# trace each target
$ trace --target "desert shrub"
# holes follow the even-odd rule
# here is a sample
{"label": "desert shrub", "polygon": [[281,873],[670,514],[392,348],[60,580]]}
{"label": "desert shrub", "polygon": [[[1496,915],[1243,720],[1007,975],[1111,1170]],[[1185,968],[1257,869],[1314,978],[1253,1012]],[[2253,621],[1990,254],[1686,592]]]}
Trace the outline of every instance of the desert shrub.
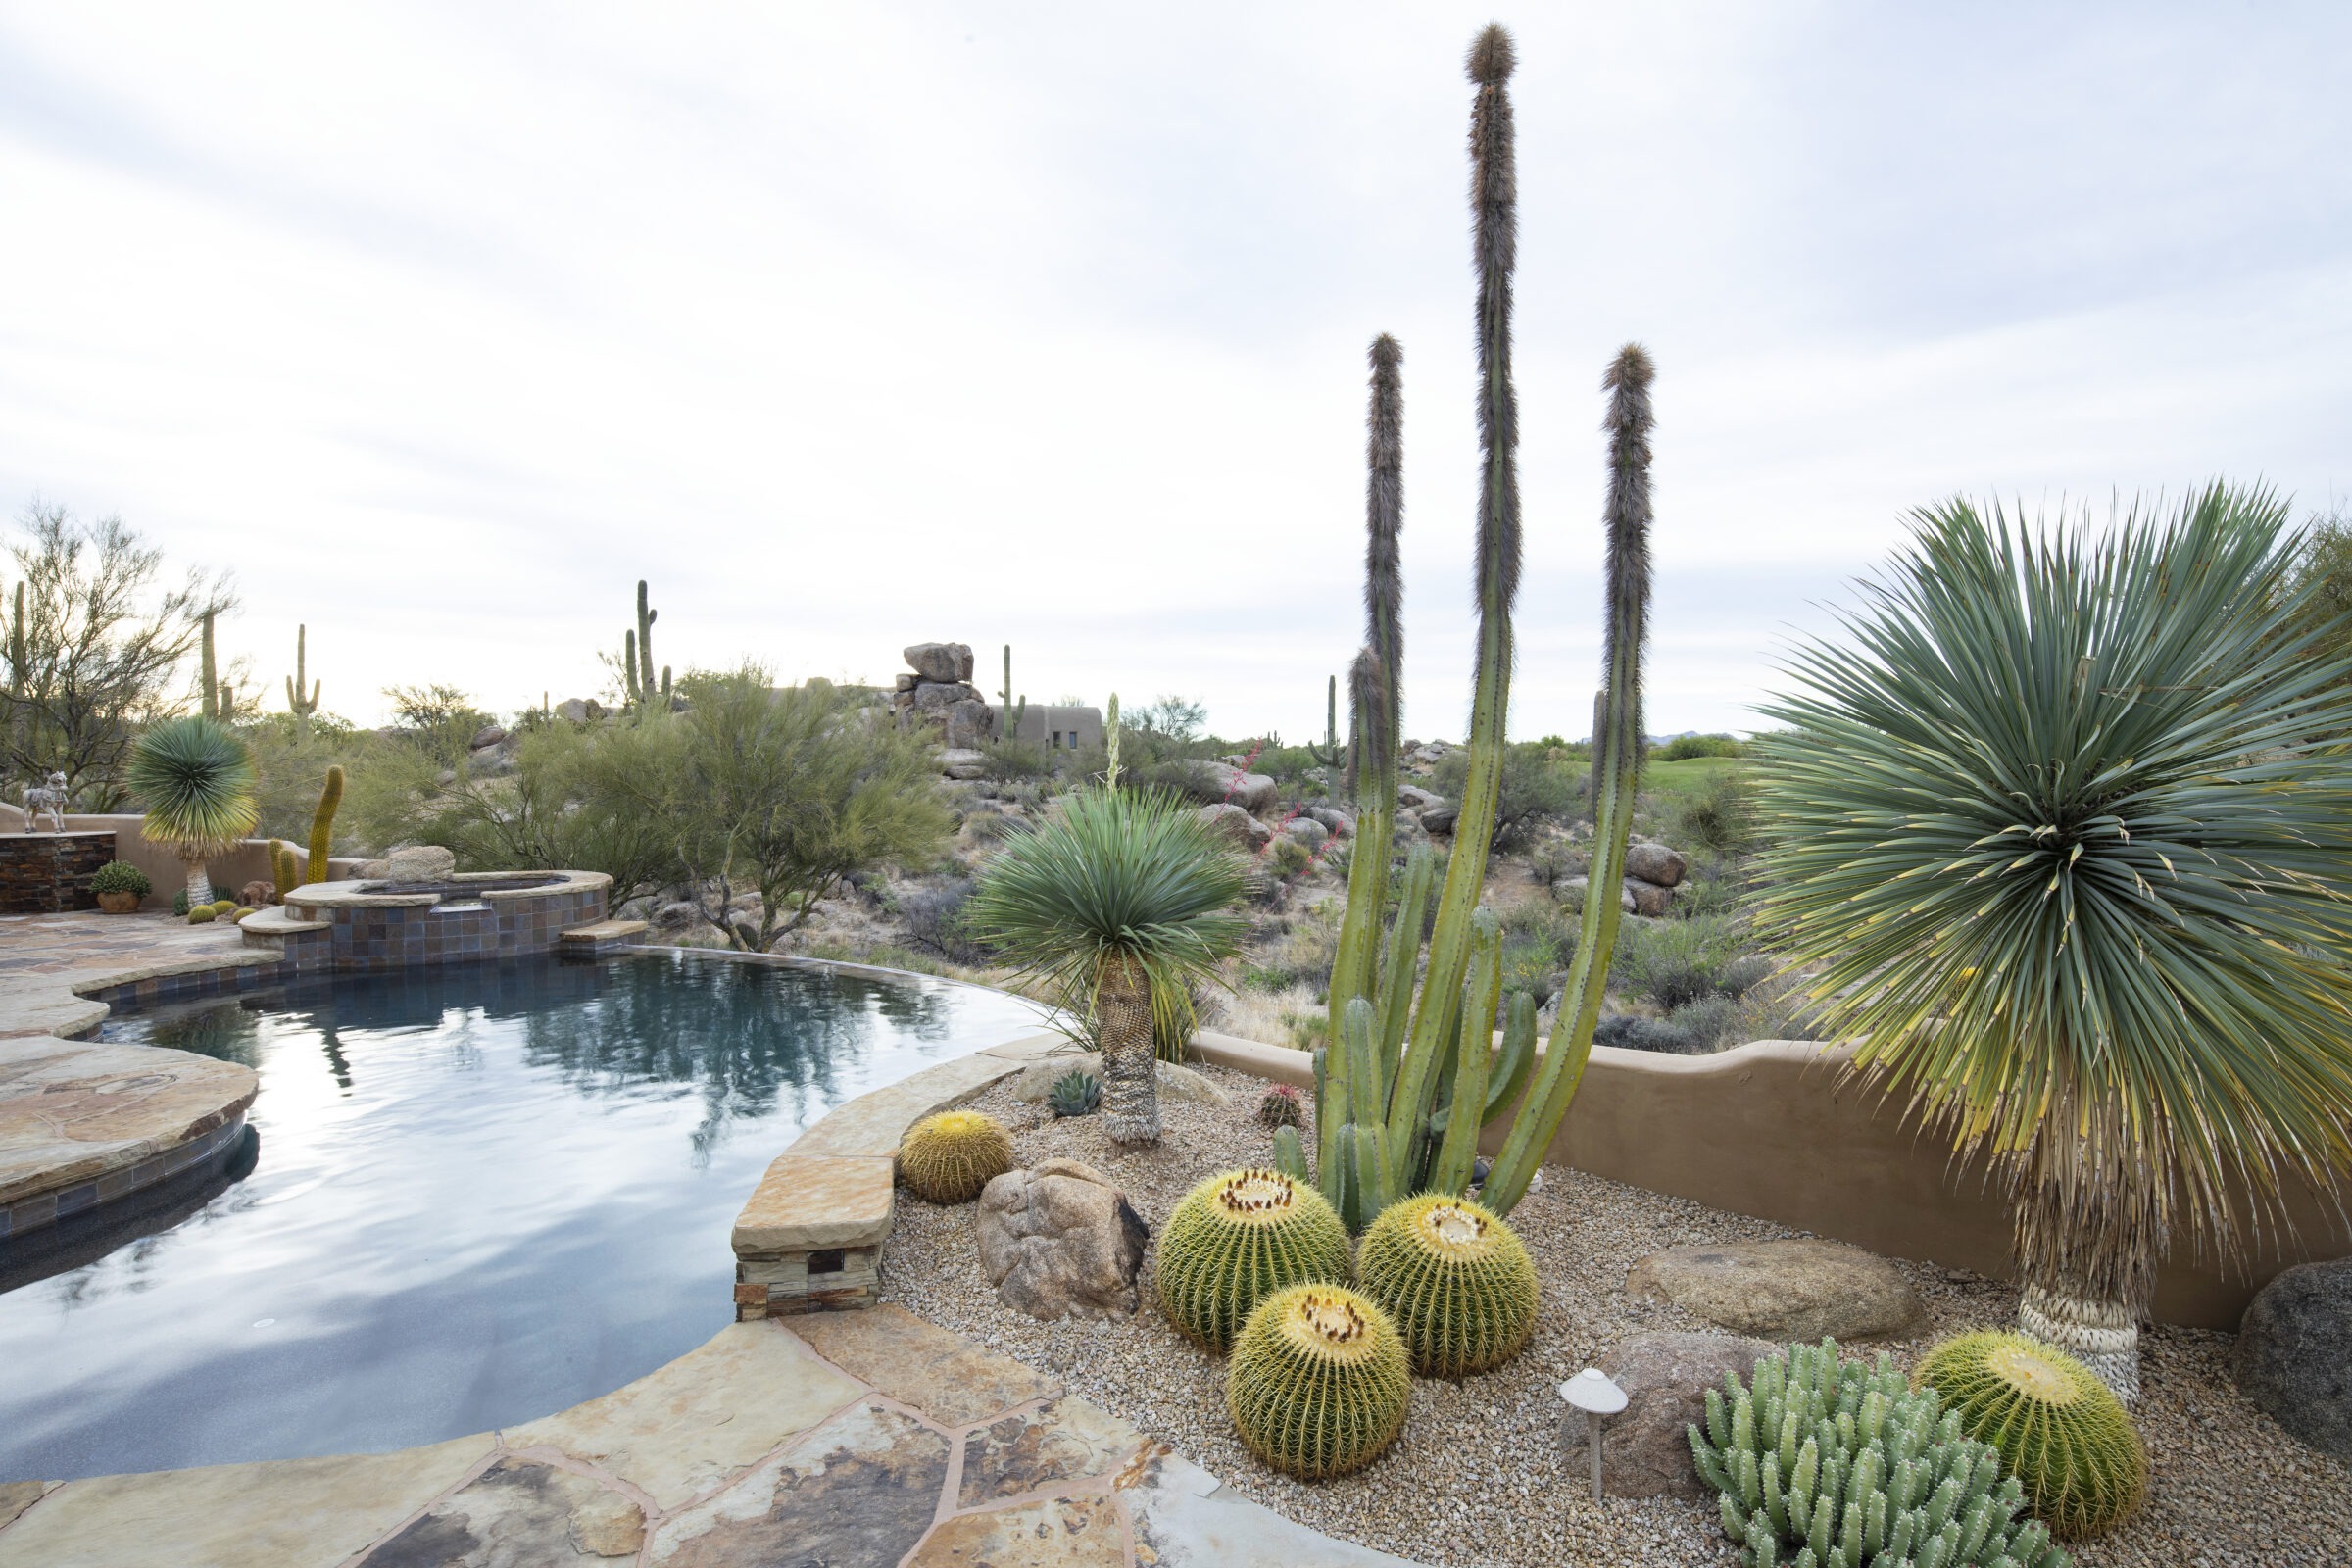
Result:
{"label": "desert shrub", "polygon": [[1694,1048],[1690,1032],[1669,1020],[1630,1014],[1609,1014],[1600,1019],[1593,1036],[1596,1045],[1670,1054],[1687,1054]]}
{"label": "desert shrub", "polygon": [[966,812],[960,831],[963,838],[972,844],[988,844],[1000,841],[1012,831],[1012,820],[995,807],[979,806]]}
{"label": "desert shrub", "polygon": [[1701,998],[1677,1008],[1671,1013],[1669,1022],[1689,1038],[1690,1051],[1711,1051],[1730,1043],[1735,1030],[1740,1003],[1731,997],[1718,994]]}
{"label": "desert shrub", "polygon": [[1056,758],[1054,752],[1039,743],[1008,737],[992,742],[982,748],[988,779],[1000,781],[1015,781],[1036,779],[1052,776],[1055,767]]}
{"label": "desert shrub", "polygon": [[1296,840],[1285,835],[1274,838],[1259,858],[1264,874],[1273,879],[1287,881],[1312,869],[1313,854]]}
{"label": "desert shrub", "polygon": [[1758,833],[1753,784],[1742,771],[1726,771],[1706,781],[1696,792],[1684,801],[1675,814],[1672,831],[1676,842],[1701,846],[1725,854],[1750,846]]}
{"label": "desert shrub", "polygon": [[1337,927],[1332,919],[1320,913],[1284,921],[1271,938],[1243,967],[1244,984],[1252,989],[1271,992],[1303,985],[1320,991],[1327,986],[1337,948]]}
{"label": "desert shrub", "polygon": [[959,965],[975,966],[987,961],[987,952],[973,940],[963,923],[963,912],[975,885],[967,878],[951,878],[935,884],[902,886],[891,895],[887,905],[906,933],[908,945]]}
{"label": "desert shrub", "polygon": [[1755,1040],[1816,1041],[1826,1037],[1815,1009],[1801,994],[1801,982],[1794,976],[1769,976],[1740,996],[1730,1036],[1734,1043]]}
{"label": "desert shrub", "polygon": [[[1555,760],[1543,743],[1515,743],[1505,750],[1492,848],[1498,852],[1514,850],[1529,840],[1535,828],[1546,822],[1573,820],[1583,808],[1586,769],[1565,759]],[[1456,750],[1440,760],[1433,771],[1432,789],[1449,801],[1459,802],[1467,780],[1468,752]]]}
{"label": "desert shrub", "polygon": [[1538,847],[1530,854],[1529,866],[1533,880],[1547,890],[1556,890],[1561,882],[1583,873],[1585,858],[1571,843],[1554,839]]}
{"label": "desert shrub", "polygon": [[1745,748],[1740,741],[1727,734],[1711,735],[1689,735],[1676,738],[1650,752],[1649,760],[1664,762],[1715,758],[1738,758],[1745,755]]}
{"label": "desert shrub", "polygon": [[1729,916],[1702,915],[1685,919],[1638,923],[1622,935],[1612,967],[1613,980],[1670,1010],[1709,996],[1739,997],[1770,972],[1770,961],[1746,952],[1746,932],[1741,924]]}

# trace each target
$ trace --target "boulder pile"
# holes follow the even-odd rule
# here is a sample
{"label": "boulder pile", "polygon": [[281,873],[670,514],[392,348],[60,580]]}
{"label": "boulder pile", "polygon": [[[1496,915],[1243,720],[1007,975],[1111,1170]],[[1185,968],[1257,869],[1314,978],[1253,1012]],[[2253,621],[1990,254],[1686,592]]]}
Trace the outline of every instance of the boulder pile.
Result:
{"label": "boulder pile", "polygon": [[970,682],[974,666],[973,649],[967,644],[929,642],[906,647],[903,652],[911,672],[899,674],[891,705],[902,730],[921,724],[936,728],[942,745],[952,750],[975,750],[998,739],[999,723],[997,711]]}

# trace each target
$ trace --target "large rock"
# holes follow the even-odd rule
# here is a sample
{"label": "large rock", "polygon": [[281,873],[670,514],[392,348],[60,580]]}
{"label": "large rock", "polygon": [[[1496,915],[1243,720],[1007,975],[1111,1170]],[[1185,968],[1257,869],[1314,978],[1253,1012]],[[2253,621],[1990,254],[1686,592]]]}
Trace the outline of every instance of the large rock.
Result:
{"label": "large rock", "polygon": [[1671,1496],[1705,1502],[1711,1491],[1697,1476],[1686,1433],[1688,1425],[1704,1422],[1704,1390],[1722,1387],[1727,1371],[1747,1382],[1757,1360],[1780,1348],[1767,1340],[1699,1333],[1660,1333],[1636,1336],[1624,1342],[1603,1360],[1600,1367],[1627,1392],[1629,1406],[1608,1421],[1603,1438],[1603,1489],[1609,1495],[1637,1498]]}
{"label": "large rock", "polygon": [[1632,875],[1629,870],[1622,883],[1624,892],[1631,902],[1631,912],[1649,917],[1663,917],[1671,912],[1675,896],[1674,888]]}
{"label": "large rock", "polygon": [[1238,847],[1250,850],[1261,848],[1273,837],[1272,829],[1239,806],[1222,802],[1201,806],[1198,813],[1202,820],[1232,840]]}
{"label": "large rock", "polygon": [[979,750],[967,748],[947,748],[938,753],[938,762],[945,777],[960,780],[976,780],[985,778],[988,766],[986,756]]}
{"label": "large rock", "polygon": [[1891,1262],[1859,1249],[1817,1239],[1676,1247],[1640,1261],[1629,1273],[1626,1288],[1629,1298],[1668,1300],[1728,1330],[1782,1342],[1813,1342],[1830,1335],[1843,1342],[1899,1337],[1919,1321],[1923,1306],[1909,1284]]}
{"label": "large rock", "polygon": [[[1074,1069],[1102,1078],[1102,1066],[1100,1053],[1087,1052],[1052,1055],[1038,1060],[1022,1070],[1013,1083],[1015,1098],[1032,1104],[1047,1101],[1054,1083]],[[1173,1101],[1214,1104],[1227,1104],[1231,1098],[1225,1090],[1200,1072],[1179,1064],[1161,1061],[1154,1066],[1157,1093]]]}
{"label": "large rock", "polygon": [[1351,815],[1330,808],[1317,806],[1305,808],[1304,814],[1311,817],[1328,829],[1333,837],[1350,837],[1354,831],[1354,822]]}
{"label": "large rock", "polygon": [[1397,795],[1399,806],[1417,811],[1432,806],[1445,805],[1443,798],[1433,793],[1411,785],[1403,785],[1398,788]]}
{"label": "large rock", "polygon": [[983,1268],[1004,1302],[1043,1320],[1059,1321],[1067,1317],[1109,1318],[1133,1314],[1140,1303],[1137,1280],[1150,1231],[1122,1191],[1098,1171],[1078,1160],[1051,1159],[1032,1170],[1011,1171],[992,1179],[982,1193],[975,1220]]}
{"label": "large rock", "polygon": [[[1590,891],[1590,876],[1578,876],[1561,883],[1560,899],[1562,903],[1581,904]],[[1620,895],[1621,912],[1628,914],[1638,913],[1636,899],[1630,887],[1621,883]]]}
{"label": "large rock", "polygon": [[1284,828],[1285,834],[1310,851],[1319,851],[1331,836],[1330,830],[1322,823],[1311,817],[1302,814],[1292,819]]}
{"label": "large rock", "polygon": [[2235,1352],[2235,1376],[2244,1394],[2294,1437],[2323,1452],[2352,1461],[2352,1257],[2291,1266],[2275,1277],[2254,1298],[2241,1319]]}
{"label": "large rock", "polygon": [[1213,760],[1199,760],[1188,768],[1187,786],[1195,796],[1206,802],[1234,804],[1254,814],[1273,805],[1279,793],[1278,781],[1268,776],[1245,772],[1224,762]]}
{"label": "large rock", "polygon": [[1453,833],[1458,817],[1459,808],[1456,804],[1440,800],[1419,808],[1418,817],[1423,829],[1435,835],[1449,836]]}
{"label": "large rock", "polygon": [[950,749],[970,750],[992,743],[997,737],[998,717],[994,707],[976,698],[959,701],[944,710],[942,732],[943,741]]}
{"label": "large rock", "polygon": [[404,846],[391,849],[383,860],[382,879],[401,882],[425,882],[445,880],[455,874],[454,853],[442,846]]}
{"label": "large rock", "polygon": [[1688,862],[1683,855],[1661,844],[1642,841],[1628,844],[1625,865],[1626,874],[1665,888],[1677,887],[1688,873]]}
{"label": "large rock", "polygon": [[912,688],[912,706],[919,711],[936,714],[963,701],[979,701],[981,696],[976,688],[965,682],[946,683],[923,681]]}
{"label": "large rock", "polygon": [[974,667],[973,652],[968,644],[932,642],[913,645],[903,650],[906,662],[923,681],[954,684],[970,681]]}

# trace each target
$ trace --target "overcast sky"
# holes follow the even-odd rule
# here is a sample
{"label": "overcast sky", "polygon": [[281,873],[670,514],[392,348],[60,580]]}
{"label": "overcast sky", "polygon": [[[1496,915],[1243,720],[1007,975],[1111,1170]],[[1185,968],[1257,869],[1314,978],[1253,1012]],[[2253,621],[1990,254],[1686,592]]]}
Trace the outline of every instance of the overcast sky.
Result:
{"label": "overcast sky", "polygon": [[[0,4],[0,500],[119,514],[184,563],[233,568],[245,607],[222,640],[276,696],[302,620],[329,710],[376,721],[385,684],[449,681],[501,710],[595,689],[649,576],[659,661],[888,681],[908,641],[969,641],[992,692],[1003,643],[1029,698],[1198,696],[1223,733],[1320,734],[1324,684],[1359,641],[1364,345],[1383,329],[1405,344],[1409,734],[1459,735],[1469,700],[1473,445],[1462,48],[1491,10],[1435,4],[1102,6],[106,5]],[[1901,537],[1904,510],[1962,490],[2049,506],[2234,475],[2292,491],[2299,515],[2352,489],[2352,6],[1548,4],[1515,13],[1522,239],[1517,338],[1528,552],[1513,732],[1585,734],[1597,666],[1600,369],[1633,337],[1659,363],[1652,729],[1747,727],[1780,641]]]}

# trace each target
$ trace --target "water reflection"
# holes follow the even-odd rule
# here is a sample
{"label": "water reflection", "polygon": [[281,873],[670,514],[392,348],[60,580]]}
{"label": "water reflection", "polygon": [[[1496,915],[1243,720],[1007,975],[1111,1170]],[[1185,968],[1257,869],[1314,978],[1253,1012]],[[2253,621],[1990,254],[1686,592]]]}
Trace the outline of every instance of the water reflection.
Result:
{"label": "water reflection", "polygon": [[730,1317],[732,1217],[770,1157],[831,1104],[1033,1024],[1025,1004],[964,987],[905,984],[678,956],[577,965],[544,960],[315,982],[112,1022],[106,1037],[192,1051],[253,1066],[263,1083],[253,1113],[260,1156],[247,1177],[175,1193],[46,1253],[0,1251],[0,1482],[401,1446],[519,1422],[608,1391],[699,1344]]}

